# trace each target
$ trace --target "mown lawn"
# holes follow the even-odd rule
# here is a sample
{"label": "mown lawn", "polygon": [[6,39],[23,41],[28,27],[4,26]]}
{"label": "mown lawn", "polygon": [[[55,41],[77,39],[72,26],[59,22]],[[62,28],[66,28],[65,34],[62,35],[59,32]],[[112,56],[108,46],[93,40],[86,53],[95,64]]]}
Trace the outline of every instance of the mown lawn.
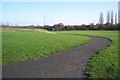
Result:
{"label": "mown lawn", "polygon": [[36,31],[23,30],[15,29],[3,29],[2,36],[2,60],[3,64],[5,64],[21,61],[29,60],[38,58],[47,56],[57,53],[61,51],[67,50],[73,48],[73,47],[82,45],[90,41],[90,38],[85,37],[81,36],[68,35],[58,34],[55,33],[54,35],[52,32],[52,34],[48,32],[46,34],[46,31],[41,33],[42,32]]}
{"label": "mown lawn", "polygon": [[118,31],[62,31],[64,32],[60,32],[58,33],[67,34],[76,34],[89,35],[96,36],[100,36],[108,38],[112,40],[112,44],[108,47],[105,49],[104,49],[98,53],[94,55],[94,57],[89,61],[85,72],[88,78],[99,78],[97,79],[102,78],[114,78],[114,80],[117,80],[118,78],[118,72],[119,74],[118,67]]}
{"label": "mown lawn", "polygon": [[65,31],[57,32],[54,34],[46,33],[42,32],[42,33],[35,31],[27,31],[21,30],[23,31],[17,30],[19,31],[9,30],[3,31],[2,38],[2,56],[3,64],[11,63],[14,62],[23,61],[31,59],[34,59],[51,55],[59,52],[62,51],[70,49],[76,46],[78,46],[86,43],[90,41],[90,38],[85,37],[81,36],[69,35],[63,35],[66,34],[80,34],[85,35],[100,36],[108,38],[112,40],[112,44],[108,47],[104,49],[98,53],[93,56],[89,61],[86,69],[85,72],[86,73],[88,78],[118,78],[118,72],[119,74],[118,67],[118,31],[80,31]]}

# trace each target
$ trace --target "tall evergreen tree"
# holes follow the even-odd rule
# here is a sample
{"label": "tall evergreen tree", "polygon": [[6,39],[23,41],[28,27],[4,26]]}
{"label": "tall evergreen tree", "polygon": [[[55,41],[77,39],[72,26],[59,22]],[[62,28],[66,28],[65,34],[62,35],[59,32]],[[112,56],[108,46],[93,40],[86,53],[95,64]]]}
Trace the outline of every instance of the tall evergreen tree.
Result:
{"label": "tall evergreen tree", "polygon": [[117,23],[117,11],[115,14],[115,26]]}
{"label": "tall evergreen tree", "polygon": [[108,11],[107,16],[107,23],[110,23],[110,11]]}
{"label": "tall evergreen tree", "polygon": [[111,11],[111,12],[111,24],[113,24],[114,20],[113,21],[114,15],[113,11]]}
{"label": "tall evergreen tree", "polygon": [[99,24],[103,24],[104,22],[103,13],[101,11],[99,19]]}

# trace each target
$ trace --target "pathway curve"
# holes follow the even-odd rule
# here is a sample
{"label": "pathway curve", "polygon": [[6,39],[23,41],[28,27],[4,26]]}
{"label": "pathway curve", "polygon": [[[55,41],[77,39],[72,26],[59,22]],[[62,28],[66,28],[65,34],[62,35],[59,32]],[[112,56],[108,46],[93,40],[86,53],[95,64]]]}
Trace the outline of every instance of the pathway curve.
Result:
{"label": "pathway curve", "polygon": [[111,40],[110,42],[108,39],[100,37],[95,37],[91,36],[91,37],[93,40],[87,44],[83,46],[79,47],[77,47],[68,51],[64,52],[60,53],[62,54],[57,54],[47,57],[35,60],[26,61],[22,62],[9,64],[7,65],[3,65],[3,72],[2,74],[3,78],[83,78],[84,76],[84,69],[86,66],[87,62],[94,54],[95,53],[106,47],[111,44]]}

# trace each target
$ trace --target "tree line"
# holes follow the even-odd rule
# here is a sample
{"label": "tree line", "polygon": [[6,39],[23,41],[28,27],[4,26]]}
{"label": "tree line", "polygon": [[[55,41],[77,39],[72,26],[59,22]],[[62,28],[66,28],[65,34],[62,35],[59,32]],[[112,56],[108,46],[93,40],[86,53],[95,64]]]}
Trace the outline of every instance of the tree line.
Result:
{"label": "tree line", "polygon": [[85,24],[79,25],[65,25],[62,23],[55,24],[52,26],[46,25],[42,26],[38,25],[36,26],[32,25],[26,26],[11,26],[7,24],[2,24],[0,25],[4,28],[8,27],[13,28],[32,28],[45,29],[51,31],[55,31],[70,30],[119,30],[120,28],[120,24],[117,23],[117,11],[114,16],[114,12],[112,11],[110,12],[109,10],[107,13],[106,22],[104,22],[104,17],[102,12],[100,13],[99,20],[98,24],[90,23],[92,24],[86,25]]}
{"label": "tree line", "polygon": [[[117,22],[117,13],[116,11],[114,16],[114,12],[112,10],[110,15],[110,11],[107,12],[107,13],[106,22],[107,20],[106,24],[115,24],[116,26]],[[104,24],[104,19],[102,11],[100,14],[99,20],[99,24]]]}

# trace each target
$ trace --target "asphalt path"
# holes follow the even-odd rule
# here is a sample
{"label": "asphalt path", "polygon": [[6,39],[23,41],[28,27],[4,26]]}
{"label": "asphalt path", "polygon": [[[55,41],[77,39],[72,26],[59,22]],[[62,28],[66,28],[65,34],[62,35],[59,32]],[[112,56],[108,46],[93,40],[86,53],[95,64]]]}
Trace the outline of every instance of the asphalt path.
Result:
{"label": "asphalt path", "polygon": [[92,38],[91,42],[88,43],[83,46],[77,47],[70,50],[53,55],[46,57],[34,60],[30,60],[16,63],[13,63],[5,65],[2,66],[2,77],[5,78],[83,78],[85,76],[84,73],[85,68],[87,65],[87,63],[92,56],[97,52],[98,52],[104,48],[111,44],[111,41],[105,38],[102,37],[88,36]]}

